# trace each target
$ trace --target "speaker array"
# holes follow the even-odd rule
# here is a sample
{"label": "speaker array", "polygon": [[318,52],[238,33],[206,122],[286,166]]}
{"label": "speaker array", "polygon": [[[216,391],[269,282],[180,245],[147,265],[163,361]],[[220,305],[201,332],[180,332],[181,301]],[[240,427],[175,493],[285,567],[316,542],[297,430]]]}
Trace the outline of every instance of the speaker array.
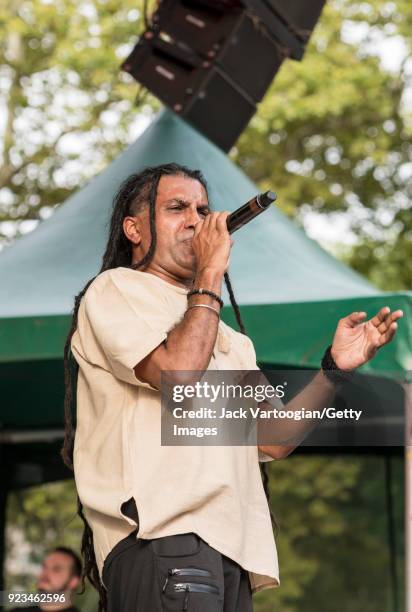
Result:
{"label": "speaker array", "polygon": [[176,113],[185,118],[222,149],[228,152],[252,116],[285,58],[301,59],[308,39],[318,19],[325,0],[295,0],[286,2],[281,0],[161,0],[148,28],[121,67]]}

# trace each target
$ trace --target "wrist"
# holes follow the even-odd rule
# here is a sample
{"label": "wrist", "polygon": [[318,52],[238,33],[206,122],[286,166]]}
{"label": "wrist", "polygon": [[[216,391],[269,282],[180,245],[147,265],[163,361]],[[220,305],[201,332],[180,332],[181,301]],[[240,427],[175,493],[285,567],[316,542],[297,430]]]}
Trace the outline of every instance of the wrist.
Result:
{"label": "wrist", "polygon": [[322,359],[321,365],[321,369],[326,377],[335,384],[340,384],[351,381],[356,370],[344,370],[339,367],[335,360],[331,345],[326,350]]}
{"label": "wrist", "polygon": [[215,293],[220,296],[223,277],[224,275],[224,271],[215,268],[207,267],[197,271],[193,283],[193,287],[202,287],[211,291]]}
{"label": "wrist", "polygon": [[194,296],[198,295],[203,296],[207,296],[213,298],[218,304],[220,308],[223,308],[224,303],[220,296],[216,293],[208,289],[202,287],[196,288],[195,286],[187,295],[188,299]]}

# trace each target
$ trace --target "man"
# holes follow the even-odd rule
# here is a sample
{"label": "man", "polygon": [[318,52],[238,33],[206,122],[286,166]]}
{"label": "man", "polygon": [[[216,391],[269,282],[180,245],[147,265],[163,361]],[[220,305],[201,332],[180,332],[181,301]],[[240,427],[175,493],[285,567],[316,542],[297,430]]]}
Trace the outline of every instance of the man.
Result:
{"label": "man", "polygon": [[[38,595],[41,600],[36,606],[21,607],[15,608],[13,612],[28,610],[35,612],[41,610],[51,611],[80,612],[73,604],[76,591],[79,585],[82,569],[82,565],[79,557],[72,549],[65,547],[57,547],[48,553],[43,560],[41,572],[37,583]],[[53,601],[60,598],[63,601]]]}
{"label": "man", "polygon": [[[186,381],[182,372],[212,370],[256,370],[256,357],[251,340],[220,321],[222,279],[230,286],[227,275],[232,242],[226,227],[227,212],[210,213],[205,181],[200,173],[174,164],[148,169],[124,182],[115,199],[109,238],[101,271],[76,298],[73,324],[67,342],[78,365],[77,398],[77,426],[74,451],[74,466],[88,559],[95,555],[87,573],[100,591],[102,607],[112,612],[189,610],[193,612],[251,612],[253,592],[278,585],[277,555],[270,518],[259,469],[259,460],[281,459],[297,444],[254,446],[160,446],[160,403],[161,371],[169,371],[176,382]],[[371,358],[375,352],[393,337],[401,311],[391,314],[384,307],[372,320],[365,322],[365,313],[353,313],[339,323],[329,358],[337,369],[352,370]],[[335,386],[322,369],[304,392],[308,407],[333,398]],[[70,386],[65,402],[67,433],[64,451],[67,463],[71,460]],[[239,322],[240,317],[233,295],[230,296]]]}

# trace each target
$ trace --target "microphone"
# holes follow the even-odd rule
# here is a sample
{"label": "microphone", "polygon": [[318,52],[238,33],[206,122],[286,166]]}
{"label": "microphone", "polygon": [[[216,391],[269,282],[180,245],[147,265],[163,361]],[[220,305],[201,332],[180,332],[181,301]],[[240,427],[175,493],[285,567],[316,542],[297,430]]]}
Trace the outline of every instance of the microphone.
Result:
{"label": "microphone", "polygon": [[236,210],[227,217],[227,227],[230,234],[236,231],[241,227],[260,214],[269,207],[271,203],[277,199],[277,194],[271,190],[264,193],[259,194],[250,200],[245,204]]}

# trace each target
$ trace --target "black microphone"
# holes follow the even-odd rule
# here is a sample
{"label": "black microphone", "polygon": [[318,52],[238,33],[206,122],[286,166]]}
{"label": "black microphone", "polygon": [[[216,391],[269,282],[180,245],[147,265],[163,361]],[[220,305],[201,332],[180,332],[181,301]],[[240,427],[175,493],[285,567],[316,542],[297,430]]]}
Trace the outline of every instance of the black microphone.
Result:
{"label": "black microphone", "polygon": [[241,207],[236,210],[227,217],[227,227],[230,234],[231,234],[247,223],[268,208],[277,198],[276,192],[268,191],[254,197]]}

